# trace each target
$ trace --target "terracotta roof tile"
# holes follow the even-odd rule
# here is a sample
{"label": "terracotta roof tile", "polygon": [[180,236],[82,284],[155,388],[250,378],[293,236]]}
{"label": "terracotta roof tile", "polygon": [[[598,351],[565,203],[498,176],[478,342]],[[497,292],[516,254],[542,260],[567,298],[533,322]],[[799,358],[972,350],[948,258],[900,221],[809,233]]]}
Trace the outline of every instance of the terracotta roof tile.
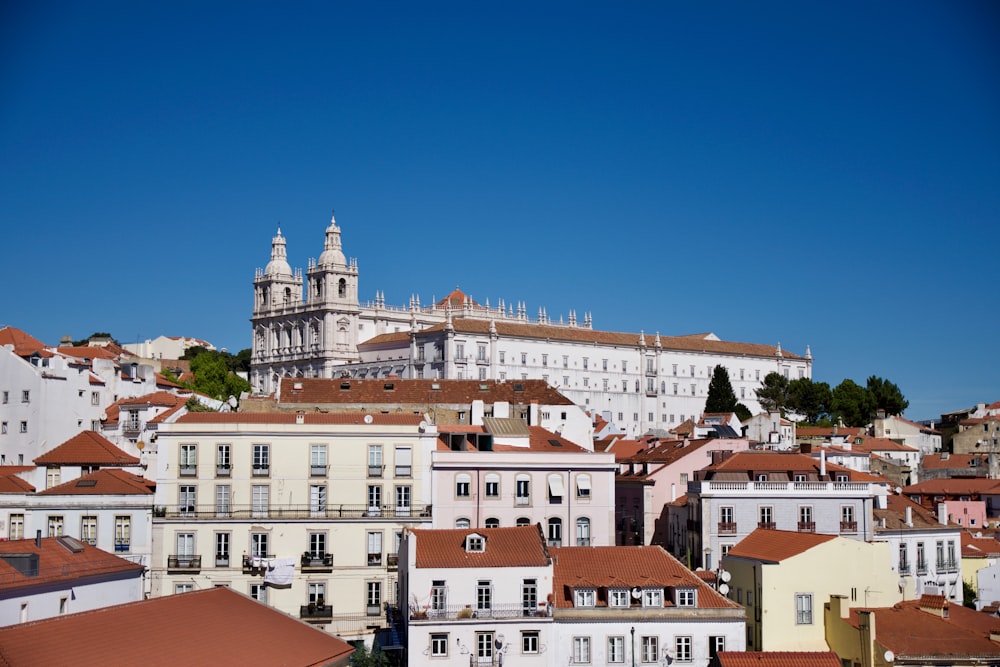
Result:
{"label": "terracotta roof tile", "polygon": [[980,461],[978,466],[983,467],[987,467],[986,457],[982,454],[968,454],[950,453],[944,454],[939,453],[924,455],[920,464],[923,469],[948,469],[952,468],[961,469],[967,469],[977,467],[972,465],[973,461]]}
{"label": "terracotta roof tile", "polygon": [[[294,424],[299,414],[288,412],[275,413],[211,412],[186,413],[174,423],[193,424]],[[367,414],[359,412],[343,413],[307,413],[301,413],[305,425],[338,425],[365,424],[365,418],[370,416],[373,420],[369,423],[376,426],[395,425],[419,425],[423,419],[420,415],[404,414]]]}
{"label": "terracotta roof tile", "polygon": [[7,345],[13,345],[13,351],[15,355],[23,357],[28,356],[43,349],[45,344],[23,331],[14,327],[7,326],[0,328],[0,347]]}
{"label": "terracotta roof tile", "polygon": [[[769,473],[769,481],[792,481],[791,475],[798,472],[819,479],[821,463],[818,458],[793,452],[749,451],[741,451],[733,454],[721,462],[708,466],[701,471],[699,479],[710,479],[717,473],[737,473],[751,480],[759,473]],[[826,466],[828,478],[835,474],[847,475],[850,481],[863,481],[886,482],[881,478],[828,462]]]}
{"label": "terracotta roof tile", "polygon": [[[416,568],[471,568],[548,566],[549,559],[539,526],[527,526],[484,529],[431,529],[410,531],[416,539]],[[472,533],[485,536],[485,549],[481,552],[468,552],[465,548],[466,537]]]}
{"label": "terracotta roof tile", "polygon": [[841,663],[837,654],[833,652],[729,652],[725,651],[718,653],[719,667],[841,667]]}
{"label": "terracotta roof tile", "polygon": [[172,393],[164,391],[159,391],[136,397],[125,398],[118,401],[119,406],[144,406],[173,407],[186,401],[186,397],[182,397]]}
{"label": "terracotta roof tile", "polygon": [[159,387],[175,388],[179,389],[183,387],[179,384],[169,379],[164,375],[160,373],[155,373],[156,382],[156,386]]}
{"label": "terracotta roof tile", "polygon": [[1000,557],[1000,542],[996,539],[988,537],[976,537],[972,535],[967,531],[962,531],[961,536],[962,558],[995,558]]}
{"label": "terracotta roof tile", "polygon": [[91,577],[130,573],[139,576],[144,569],[143,565],[128,561],[69,537],[56,538],[42,538],[40,548],[33,539],[4,541],[0,542],[0,556],[7,554],[38,554],[38,573],[36,577],[24,574],[0,557],[0,591],[39,586],[51,582],[68,582]]}
{"label": "terracotta roof tile", "polygon": [[533,402],[546,405],[574,405],[570,400],[542,380],[497,381],[404,379],[398,378],[378,379],[281,378],[278,395],[280,407],[302,405],[370,405],[401,404],[418,405],[441,404],[470,404],[475,400],[482,400],[487,403],[502,401],[526,404]]}
{"label": "terracotta roof tile", "polygon": [[697,608],[736,608],[737,604],[718,593],[670,554],[658,546],[609,546],[605,547],[559,547],[550,549],[554,571],[553,580],[556,608],[573,607],[573,587],[647,588],[690,587],[698,589]]}
{"label": "terracotta roof tile", "polygon": [[757,528],[728,551],[729,557],[739,557],[771,563],[776,563],[801,554],[816,546],[834,540],[837,536],[801,532],[777,530],[767,530]]}
{"label": "terracotta roof tile", "polygon": [[799,425],[796,429],[796,438],[829,438],[837,435],[847,437],[854,437],[861,435],[865,432],[863,427],[828,427],[806,426]]}
{"label": "terracotta roof tile", "polygon": [[102,667],[110,664],[173,667],[179,664],[208,665],[282,665],[290,667],[311,667],[330,664],[345,665],[354,648],[342,640],[225,587],[219,587],[161,597],[33,622],[0,628],[0,664],[12,667],[46,664]]}
{"label": "terracotta roof tile", "polygon": [[984,478],[942,478],[926,480],[903,488],[902,493],[910,495],[920,494],[927,495],[964,495],[993,494],[1000,493],[1000,480],[995,480]]}
{"label": "terracotta roof tile", "polygon": [[114,466],[139,465],[139,459],[119,449],[105,437],[94,431],[82,431],[57,447],[33,460],[38,465],[95,465]]}
{"label": "terracotta roof tile", "polygon": [[[945,530],[953,530],[954,526],[950,527],[941,524],[933,513],[921,505],[914,502],[904,495],[890,493],[887,497],[887,505],[886,509],[875,508],[873,512],[876,533],[887,531],[915,530],[920,531],[938,528]],[[910,509],[912,527],[906,523],[906,509]],[[880,526],[884,518],[886,527]]]}
{"label": "terracotta roof tile", "polygon": [[39,495],[153,495],[155,488],[155,482],[119,469],[105,468],[39,492]]}
{"label": "terracotta roof tile", "polygon": [[116,359],[119,355],[114,351],[105,347],[95,346],[61,346],[56,348],[56,352],[62,356],[71,357],[76,359],[89,360],[97,358],[108,359]]}
{"label": "terracotta roof tile", "polygon": [[34,493],[35,487],[14,474],[0,476],[0,493],[5,494],[15,494]]}

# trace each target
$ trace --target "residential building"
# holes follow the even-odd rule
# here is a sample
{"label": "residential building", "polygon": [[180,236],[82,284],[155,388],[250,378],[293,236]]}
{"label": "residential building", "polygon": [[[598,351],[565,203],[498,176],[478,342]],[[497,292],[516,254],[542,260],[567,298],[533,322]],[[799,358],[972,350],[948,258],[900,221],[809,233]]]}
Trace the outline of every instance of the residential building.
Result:
{"label": "residential building", "polygon": [[613,519],[615,462],[612,454],[590,451],[538,426],[529,426],[521,419],[486,417],[482,427],[440,425],[436,451],[431,456],[433,484],[433,519],[435,528],[488,528],[542,524],[549,545],[607,546],[614,544]]}
{"label": "residential building", "polygon": [[397,602],[397,554],[402,532],[407,527],[430,526],[431,489],[427,474],[438,433],[420,414],[302,413],[189,413],[172,423],[162,424],[148,454],[158,476],[154,519],[153,596],[226,584],[273,607],[345,637],[362,638],[386,623],[386,607]]}
{"label": "residential building", "polygon": [[[778,530],[757,529],[733,547],[721,562],[722,569],[729,574],[729,596],[747,609],[747,649],[757,651],[821,651],[827,649],[822,613],[819,605],[831,595],[841,594],[858,603],[875,606],[895,603],[902,598],[896,585],[897,577],[890,564],[888,543],[871,543],[832,535]],[[836,576],[818,576],[824,572],[837,572]]]}
{"label": "residential building", "polygon": [[538,526],[456,530],[407,530],[400,556],[401,592],[406,608],[407,664],[476,665],[502,665],[505,661],[520,665],[552,665],[555,651],[552,614],[553,574],[552,562]]}
{"label": "residential building", "polygon": [[968,531],[961,531],[961,568],[963,583],[976,592],[975,609],[982,611],[989,606],[995,614],[1000,604],[1000,542],[994,537],[985,537],[980,533],[973,534]]}
{"label": "residential building", "polygon": [[[134,601],[141,599],[143,566],[123,559],[68,536],[45,538],[39,532],[35,539],[0,541],[0,626],[22,623]],[[0,633],[0,657],[4,654],[7,644]]]}
{"label": "residential building", "polygon": [[711,464],[715,452],[732,452],[748,451],[749,442],[744,438],[712,437],[698,439],[662,439],[647,437],[642,440],[644,447],[631,456],[619,458],[619,472],[615,480],[616,545],[641,545],[656,544],[670,548],[668,505],[687,493],[688,482],[694,478],[695,472]]}
{"label": "residential building", "polygon": [[380,292],[372,302],[360,302],[358,262],[344,255],[338,223],[331,217],[319,261],[310,260],[305,275],[288,264],[286,240],[279,230],[272,240],[270,261],[254,278],[253,339],[250,381],[256,393],[273,393],[280,377],[352,377],[505,380],[544,379],[579,406],[617,413],[616,423],[633,436],[684,422],[689,416],[702,414],[714,366],[727,366],[735,392],[753,412],[758,408],[755,391],[767,373],[778,372],[791,379],[811,376],[812,354],[796,355],[776,346],[722,341],[713,334],[670,336],[595,331],[590,314],[578,321],[574,311],[558,322],[541,308],[537,319],[529,318],[524,303],[482,305],[458,290],[425,307],[416,296],[405,306],[388,305]]}
{"label": "residential building", "polygon": [[827,643],[838,655],[844,663],[864,667],[923,667],[927,665],[947,665],[957,667],[1000,667],[1000,619],[953,603],[941,596],[925,595],[919,599],[899,602],[891,606],[857,605],[843,596],[833,595],[824,607]]}
{"label": "residential building", "polygon": [[960,527],[941,518],[904,495],[890,494],[887,498],[886,507],[877,507],[872,514],[875,522],[873,540],[888,542],[892,565],[899,576],[898,585],[904,599],[917,599],[925,594],[944,595],[955,604],[962,604],[963,594],[961,582],[962,565],[957,554],[961,546]]}
{"label": "residential building", "polygon": [[988,414],[981,417],[971,417],[960,422],[957,430],[952,437],[952,452],[959,454],[1000,454],[1000,414]]}
{"label": "residential building", "polygon": [[111,664],[169,667],[179,664],[210,665],[284,665],[288,667],[347,667],[354,649],[347,642],[272,609],[226,587],[218,587],[184,594],[104,607],[87,613],[75,613],[43,621],[0,629],[0,663],[10,667],[71,664],[80,667],[101,667]]}
{"label": "residential building", "polygon": [[874,419],[872,433],[875,437],[890,439],[917,450],[923,455],[940,453],[942,449],[942,434],[933,427],[911,421],[899,416],[888,416]]}
{"label": "residential building", "polygon": [[922,457],[919,469],[919,480],[924,481],[932,479],[964,477],[1000,478],[1000,455],[978,454],[953,454],[949,452],[942,452],[938,454],[927,454]]}
{"label": "residential building", "polygon": [[132,344],[126,342],[122,347],[134,355],[145,359],[160,360],[178,360],[190,349],[194,347],[200,347],[212,352],[216,349],[214,345],[204,340],[182,336],[161,336],[154,339],[148,339]]}
{"label": "residential building", "polygon": [[941,503],[968,502],[976,502],[980,501],[984,504],[987,521],[1000,519],[1000,480],[984,478],[939,478],[928,480],[905,487],[900,492],[930,511],[937,512]]}
{"label": "residential building", "polygon": [[749,451],[730,455],[720,452],[709,466],[695,473],[695,478],[688,483],[687,519],[674,527],[684,538],[679,543],[677,556],[709,569],[735,545],[757,528],[764,528],[843,536],[867,542],[873,538],[872,512],[876,504],[882,505],[888,490],[880,478],[828,463],[822,455],[818,460],[804,454]]}
{"label": "residential building", "polygon": [[793,448],[796,442],[796,424],[776,412],[770,413],[762,412],[746,420],[742,425],[745,430],[744,435],[749,441],[763,445],[770,449],[783,450],[789,450]]}

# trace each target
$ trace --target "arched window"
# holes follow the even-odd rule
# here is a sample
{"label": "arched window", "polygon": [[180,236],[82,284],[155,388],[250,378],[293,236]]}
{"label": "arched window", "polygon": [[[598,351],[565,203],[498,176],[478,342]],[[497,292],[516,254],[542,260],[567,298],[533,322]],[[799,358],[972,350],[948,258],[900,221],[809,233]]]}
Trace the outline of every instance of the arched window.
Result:
{"label": "arched window", "polygon": [[562,545],[562,520],[559,518],[550,518],[547,525],[548,541],[548,546],[553,546],[557,547]]}
{"label": "arched window", "polygon": [[291,301],[291,288],[287,287],[284,290],[284,299],[285,303],[287,303]]}
{"label": "arched window", "polygon": [[467,518],[457,518],[455,522],[455,527],[458,529],[466,529],[470,528],[470,520]]}
{"label": "arched window", "polygon": [[485,528],[500,528],[500,522],[498,518],[490,517],[485,520],[485,525],[484,523]]}
{"label": "arched window", "polygon": [[589,499],[591,496],[591,476],[588,474],[578,474],[576,477],[576,495],[578,499]]}
{"label": "arched window", "polygon": [[581,517],[576,520],[576,546],[591,546],[591,523],[589,518]]}
{"label": "arched window", "polygon": [[525,526],[531,526],[531,519],[527,517],[520,517],[516,519],[516,526],[520,527]]}
{"label": "arched window", "polygon": [[346,296],[346,280],[342,277],[338,282],[338,296],[342,298]]}

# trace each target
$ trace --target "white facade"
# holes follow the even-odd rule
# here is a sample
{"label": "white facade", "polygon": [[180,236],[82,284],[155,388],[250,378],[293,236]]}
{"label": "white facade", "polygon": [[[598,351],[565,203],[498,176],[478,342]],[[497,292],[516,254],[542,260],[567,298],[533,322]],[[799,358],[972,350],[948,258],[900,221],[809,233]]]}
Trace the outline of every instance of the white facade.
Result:
{"label": "white facade", "polygon": [[769,413],[763,412],[752,417],[742,425],[746,428],[745,437],[752,442],[765,443],[770,449],[791,450],[795,444],[795,423],[784,418],[778,413]]}
{"label": "white facade", "polygon": [[121,345],[124,349],[141,358],[155,360],[179,360],[187,350],[193,347],[203,347],[207,350],[216,350],[215,346],[206,341],[189,337],[175,336],[161,336],[154,339],[147,339],[141,343],[127,344]]}
{"label": "white facade", "polygon": [[582,407],[610,412],[631,437],[655,428],[666,429],[702,414],[714,366],[720,364],[727,368],[737,397],[754,413],[760,410],[754,393],[769,372],[778,372],[791,379],[811,377],[812,357],[784,353],[779,346],[723,342],[713,334],[672,337],[595,331],[589,314],[579,324],[574,312],[558,322],[541,309],[537,319],[528,318],[525,306],[481,305],[459,291],[430,306],[421,306],[419,298],[411,297],[408,307],[386,305],[384,295],[378,294],[373,302],[361,304],[358,295],[358,264],[343,255],[340,228],[332,218],[319,261],[310,260],[306,276],[288,265],[285,239],[280,232],[272,239],[271,262],[255,276],[251,384],[256,393],[273,393],[280,377],[338,377],[344,372],[356,377],[383,377],[491,379],[544,379]]}

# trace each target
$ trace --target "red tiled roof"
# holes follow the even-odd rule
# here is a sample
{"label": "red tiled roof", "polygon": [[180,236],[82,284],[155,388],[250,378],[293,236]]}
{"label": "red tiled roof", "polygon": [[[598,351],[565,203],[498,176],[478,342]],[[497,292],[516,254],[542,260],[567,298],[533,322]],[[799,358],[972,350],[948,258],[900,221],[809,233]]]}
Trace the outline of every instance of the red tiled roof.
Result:
{"label": "red tiled roof", "polygon": [[181,385],[169,379],[164,375],[160,373],[155,373],[156,385],[157,387],[182,388]]}
{"label": "red tiled roof", "polygon": [[397,404],[423,405],[436,404],[471,404],[475,399],[490,403],[502,401],[525,404],[536,402],[545,405],[574,405],[570,400],[542,380],[527,380],[511,381],[481,380],[373,379],[282,378],[278,393],[280,406],[339,404],[337,405],[374,405]]}
{"label": "red tiled roof", "polygon": [[435,305],[440,308],[444,308],[449,306],[453,308],[462,308],[467,304],[475,308],[479,308],[479,304],[459,289],[457,288],[442,299],[438,301]]}
{"label": "red tiled roof", "polygon": [[[920,657],[923,664],[931,657],[951,661],[964,656],[976,656],[981,659],[989,657],[991,662],[1000,658],[1000,645],[990,640],[990,632],[1000,633],[1000,619],[956,604],[948,604],[949,618],[945,619],[932,612],[923,611],[922,607],[941,609],[942,604],[935,604],[925,596],[920,600],[903,601],[887,608],[868,609],[875,615],[876,641],[900,657]],[[857,629],[860,623],[859,612],[866,609],[852,608],[847,621]]]}
{"label": "red tiled roof", "polygon": [[119,469],[108,468],[98,470],[78,478],[41,491],[38,495],[150,495],[154,493],[155,487],[155,482]]}
{"label": "red tiled roof", "polygon": [[986,478],[942,478],[926,480],[903,488],[902,492],[909,495],[921,494],[926,495],[938,495],[993,494],[1000,493],[1000,480],[994,480]]}
{"label": "red tiled roof", "polygon": [[[528,426],[527,446],[512,445],[493,442],[493,452],[522,452],[577,453],[590,451],[541,426]],[[487,431],[483,426],[452,425],[443,425],[437,428],[441,434],[437,442],[437,450],[442,451],[450,450],[448,434],[461,433],[482,433]],[[466,446],[468,451],[477,451],[474,440],[466,440]]]}
{"label": "red tiled roof", "polygon": [[0,476],[16,474],[35,470],[36,466],[32,465],[0,465]]}
{"label": "red tiled roof", "polygon": [[119,449],[106,438],[94,431],[83,431],[57,447],[33,460],[38,465],[97,465],[114,466],[135,465],[139,464],[139,459]]}
{"label": "red tiled roof", "polygon": [[796,429],[796,438],[829,438],[835,435],[847,437],[853,437],[864,434],[865,431],[863,427],[829,427],[807,426],[800,425]]}
{"label": "red tiled roof", "polygon": [[948,469],[952,468],[961,469],[968,469],[978,467],[971,465],[974,459],[980,461],[979,467],[986,467],[985,455],[981,454],[965,454],[955,453],[939,454],[926,454],[921,460],[920,466],[925,469]]}
{"label": "red tiled roof", "polygon": [[777,530],[767,530],[757,528],[729,550],[728,556],[745,558],[770,563],[776,563],[801,554],[819,545],[834,540],[837,536],[801,532]]}
{"label": "red tiled roof", "polygon": [[[0,556],[7,554],[38,554],[38,576],[25,575],[0,557],[0,591],[30,587],[36,587],[53,582],[67,582],[99,576],[104,577],[113,574],[132,574],[138,577],[144,569],[143,565],[131,562],[71,538],[45,538],[41,540],[41,547],[37,546],[35,540],[16,540],[0,542]],[[0,648],[5,643],[0,638]]]}
{"label": "red tiled roof", "polygon": [[[877,507],[873,510],[876,534],[882,531],[921,530],[939,528],[943,530],[954,529],[940,523],[933,513],[921,505],[914,502],[904,495],[891,494],[887,495],[887,509],[881,509]],[[906,523],[906,508],[910,509],[912,528]],[[880,526],[883,519],[885,520],[885,527]]]}
{"label": "red tiled roof", "polygon": [[[769,481],[777,481],[771,475],[784,475],[788,481],[792,481],[791,475],[795,473],[806,474],[812,480],[819,479],[821,463],[819,459],[812,456],[791,452],[751,451],[741,451],[733,454],[721,462],[708,466],[701,471],[700,479],[711,479],[715,474],[722,473],[746,475],[748,480],[752,479],[756,474],[769,473]],[[827,462],[826,467],[828,478],[835,474],[847,475],[850,481],[886,482],[881,478]]]}
{"label": "red tiled roof", "polygon": [[6,326],[0,329],[0,347],[7,345],[13,345],[13,351],[16,356],[28,356],[43,349],[45,344],[23,331],[14,327]]}
{"label": "red tiled roof", "polygon": [[343,413],[301,413],[283,412],[279,413],[209,412],[195,412],[182,415],[175,423],[194,424],[295,424],[297,416],[302,416],[304,425],[338,425],[365,424],[365,418],[370,416],[372,425],[380,426],[391,425],[419,425],[423,419],[421,415],[405,414],[383,414],[379,413],[367,414],[359,412]]}
{"label": "red tiled roof", "polygon": [[55,349],[57,353],[67,357],[90,360],[96,358],[111,359],[115,359],[119,356],[114,350],[98,346],[61,346]]}
{"label": "red tiled roof", "polygon": [[117,402],[121,406],[145,406],[172,407],[178,404],[186,402],[186,397],[181,397],[169,392],[163,391],[158,391],[153,393],[141,396],[121,399]]}
{"label": "red tiled roof", "polygon": [[204,590],[172,595],[0,628],[0,664],[10,667],[42,665],[74,665],[78,667],[102,667],[113,664],[152,667],[174,667],[179,664],[206,665],[281,665],[289,667],[314,667],[320,665],[345,665],[354,647],[335,636],[273,609],[227,587],[211,587]]}
{"label": "red tiled roof", "polygon": [[14,474],[10,474],[0,476],[0,494],[13,494],[34,493],[35,487]]}
{"label": "red tiled roof", "polygon": [[889,439],[865,435],[860,435],[849,439],[850,445],[852,450],[864,452],[877,452],[886,451],[909,452],[916,452],[920,450],[904,445]]}
{"label": "red tiled roof", "polygon": [[724,651],[718,653],[719,667],[841,667],[840,659],[835,652],[732,652]]}
{"label": "red tiled roof", "polygon": [[659,546],[608,546],[604,547],[559,547],[550,549],[554,568],[553,583],[556,608],[573,607],[573,589],[581,587],[598,588],[634,588],[694,587],[698,589],[697,608],[730,608],[739,606],[715,591],[674,557]]}
{"label": "red tiled roof", "polygon": [[[416,538],[416,568],[471,568],[548,566],[549,562],[548,554],[538,526],[527,526],[485,529],[444,529],[412,530],[411,534]],[[485,539],[485,547],[483,552],[467,552],[465,548],[466,537],[471,534],[483,535]]]}
{"label": "red tiled roof", "polygon": [[1000,543],[997,539],[986,537],[976,537],[972,535],[967,531],[962,531],[961,536],[962,558],[995,558],[1000,557]]}

